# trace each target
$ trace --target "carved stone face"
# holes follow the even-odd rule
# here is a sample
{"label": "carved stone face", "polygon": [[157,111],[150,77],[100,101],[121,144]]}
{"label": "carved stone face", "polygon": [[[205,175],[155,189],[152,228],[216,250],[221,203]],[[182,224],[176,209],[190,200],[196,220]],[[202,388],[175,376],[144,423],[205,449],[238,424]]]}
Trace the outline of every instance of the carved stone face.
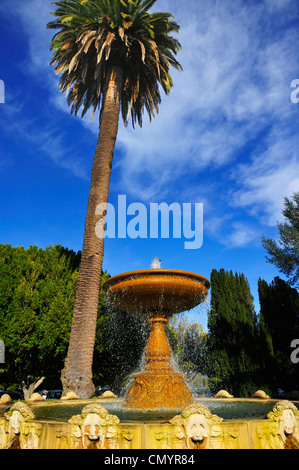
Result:
{"label": "carved stone face", "polygon": [[294,433],[297,434],[297,425],[295,417],[293,411],[289,409],[285,409],[287,410],[283,410],[281,418],[280,427],[280,433],[283,435],[290,435]]}
{"label": "carved stone face", "polygon": [[87,415],[82,425],[82,438],[83,448],[100,448],[104,447],[105,435],[105,428],[102,427],[100,423],[100,417],[96,414],[92,413]]}
{"label": "carved stone face", "polygon": [[18,411],[14,411],[11,416],[9,425],[10,429],[10,433],[11,432],[15,435],[20,435],[21,433],[21,423],[22,419],[20,414]]}
{"label": "carved stone face", "polygon": [[208,446],[209,430],[209,426],[206,419],[203,415],[196,414],[192,414],[186,421],[185,426],[185,430],[187,441],[188,448],[194,449],[197,448],[205,448]]}

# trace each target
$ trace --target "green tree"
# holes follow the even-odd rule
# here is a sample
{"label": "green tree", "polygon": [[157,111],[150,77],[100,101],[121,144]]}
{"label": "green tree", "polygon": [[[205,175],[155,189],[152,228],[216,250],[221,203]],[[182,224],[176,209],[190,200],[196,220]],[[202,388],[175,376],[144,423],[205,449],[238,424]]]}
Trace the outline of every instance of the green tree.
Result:
{"label": "green tree", "polygon": [[80,253],[76,253],[58,245],[49,247],[43,250],[31,245],[26,251],[23,247],[12,247],[8,245],[0,245],[0,336],[5,345],[5,363],[0,371],[0,384],[8,386],[21,383],[29,375],[34,378],[46,375],[45,387],[61,387],[58,372],[63,364],[69,339],[80,257]]}
{"label": "green tree", "polygon": [[249,286],[244,274],[234,274],[223,269],[218,270],[213,269],[211,275],[211,306],[208,318],[208,335],[207,348],[208,354],[207,371],[209,378],[209,385],[212,391],[221,388],[227,389],[232,395],[246,396],[250,395],[256,387],[257,372],[260,367],[257,357],[257,351],[255,347],[258,337],[256,325],[257,321]]}
{"label": "green tree", "polygon": [[204,333],[202,325],[195,323],[191,323],[187,315],[176,315],[171,318],[166,329],[168,338],[176,361],[180,370],[185,373],[190,386],[195,389],[198,390],[203,388],[203,382],[206,382],[202,375],[205,373],[206,347],[207,333]]}
{"label": "green tree", "polygon": [[264,356],[267,360],[267,369],[265,373],[270,388],[275,392],[279,388],[289,391],[299,389],[298,369],[298,365],[292,363],[290,358],[291,352],[291,343],[293,339],[299,338],[299,295],[296,289],[291,287],[288,283],[276,276],[269,285],[265,280],[259,279],[258,284],[259,299],[261,308],[260,313],[260,322],[264,329],[267,335],[269,343],[269,355],[265,357],[265,351]]}
{"label": "green tree", "polygon": [[125,124],[132,117],[132,123],[142,125],[143,113],[146,109],[150,119],[158,110],[161,99],[159,86],[167,95],[173,85],[169,70],[172,65],[177,69],[182,69],[175,57],[180,47],[179,42],[170,35],[180,29],[169,13],[149,13],[148,10],[155,4],[156,0],[62,0],[53,2],[57,7],[54,13],[56,19],[48,24],[49,28],[58,30],[52,41],[53,59],[51,63],[55,66],[56,73],[61,73],[60,90],[68,93],[68,103],[75,114],[82,108],[82,116],[91,108],[93,115],[98,108],[100,112],[100,129],[94,157],[85,226],[82,256],[76,295],[71,336],[65,367],[62,373],[63,390],[75,390],[80,397],[90,397],[95,389],[92,380],[92,365],[104,245],[104,224],[114,148],[117,135],[120,111]]}
{"label": "green tree", "polygon": [[[27,382],[27,377],[31,376],[32,380],[42,376],[47,377],[42,386],[46,388],[61,388],[60,377],[69,341],[77,280],[81,254],[64,248],[59,245],[48,247],[44,250],[31,245],[26,251],[23,247],[12,247],[8,245],[0,245],[0,339],[5,343],[5,362],[0,368],[0,386],[20,388],[21,381]],[[93,379],[96,386],[109,384],[118,394],[127,376],[138,367],[148,334],[147,328],[142,319],[137,316],[127,314],[112,307],[105,302],[105,291],[100,289],[93,367]],[[101,287],[109,276],[105,271],[101,278]]]}
{"label": "green tree", "polygon": [[275,265],[287,278],[290,284],[295,287],[299,288],[299,192],[293,194],[292,199],[286,198],[284,200],[284,209],[281,211],[285,218],[285,222],[277,225],[280,237],[278,242],[271,238],[262,237],[262,243],[268,254],[266,258],[269,262]]}

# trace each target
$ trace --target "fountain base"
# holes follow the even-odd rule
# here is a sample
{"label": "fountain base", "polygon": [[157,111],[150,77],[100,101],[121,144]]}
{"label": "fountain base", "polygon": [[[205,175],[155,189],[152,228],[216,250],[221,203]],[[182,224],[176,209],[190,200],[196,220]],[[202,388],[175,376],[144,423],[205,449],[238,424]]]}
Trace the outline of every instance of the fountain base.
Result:
{"label": "fountain base", "polygon": [[176,372],[172,366],[172,352],[165,333],[165,325],[168,321],[167,318],[161,314],[152,314],[148,321],[150,325],[150,336],[145,351],[145,366],[142,372],[133,375],[133,383],[125,399],[124,407],[132,409],[147,409],[151,410],[164,409],[178,409],[186,406],[194,401],[191,393],[188,389],[182,374]]}
{"label": "fountain base", "polygon": [[156,373],[143,372],[133,375],[133,383],[129,391],[126,396],[123,407],[131,409],[147,409],[151,410],[164,409],[179,409],[186,406],[194,401],[194,399],[191,393],[188,389],[182,375],[173,371],[170,373]]}

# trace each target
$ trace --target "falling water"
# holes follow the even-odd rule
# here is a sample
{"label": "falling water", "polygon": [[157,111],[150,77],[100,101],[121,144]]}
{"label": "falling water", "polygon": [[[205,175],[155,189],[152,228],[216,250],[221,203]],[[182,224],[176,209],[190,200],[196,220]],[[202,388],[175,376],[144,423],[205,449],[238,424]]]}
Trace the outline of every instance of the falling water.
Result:
{"label": "falling water", "polygon": [[151,263],[151,269],[160,269],[161,267],[161,261],[158,257],[154,257]]}

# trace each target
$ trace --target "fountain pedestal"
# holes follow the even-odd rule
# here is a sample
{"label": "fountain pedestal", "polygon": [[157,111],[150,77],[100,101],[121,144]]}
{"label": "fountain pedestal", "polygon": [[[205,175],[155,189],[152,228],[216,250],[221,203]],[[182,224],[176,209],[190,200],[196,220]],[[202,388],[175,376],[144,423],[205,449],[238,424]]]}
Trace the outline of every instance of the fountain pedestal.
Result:
{"label": "fountain pedestal", "polygon": [[168,320],[165,316],[159,315],[154,315],[148,320],[151,325],[150,336],[145,351],[145,363],[144,370],[140,373],[133,375],[133,383],[124,401],[123,406],[127,408],[165,409],[184,407],[193,401],[192,395],[187,387],[182,374],[176,372],[171,363],[173,361],[171,348],[165,333],[165,325]]}

